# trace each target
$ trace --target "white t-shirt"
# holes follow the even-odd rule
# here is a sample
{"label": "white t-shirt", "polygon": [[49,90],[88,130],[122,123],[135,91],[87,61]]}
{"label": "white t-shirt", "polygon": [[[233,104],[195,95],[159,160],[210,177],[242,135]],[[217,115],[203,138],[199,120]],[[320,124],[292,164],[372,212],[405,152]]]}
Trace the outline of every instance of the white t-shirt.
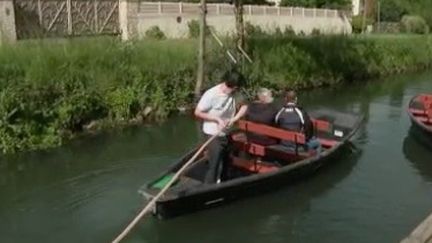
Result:
{"label": "white t-shirt", "polygon": [[[226,94],[222,92],[219,84],[207,90],[203,95],[198,103],[197,108],[201,111],[206,112],[211,115],[221,118],[223,120],[227,120],[232,118],[235,114],[236,109],[235,98],[231,95]],[[219,128],[217,122],[205,120],[203,123],[203,132],[208,135],[214,135],[219,132]],[[224,136],[225,134],[221,132],[220,136]]]}

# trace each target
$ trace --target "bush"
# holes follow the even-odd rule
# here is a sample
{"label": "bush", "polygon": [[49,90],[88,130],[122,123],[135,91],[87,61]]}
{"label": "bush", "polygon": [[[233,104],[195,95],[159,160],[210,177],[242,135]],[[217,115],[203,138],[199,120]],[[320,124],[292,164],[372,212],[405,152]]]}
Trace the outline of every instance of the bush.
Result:
{"label": "bush", "polygon": [[341,9],[345,9],[350,8],[351,0],[282,0],[280,3],[281,6],[299,7],[312,8],[322,8]]}
{"label": "bush", "polygon": [[292,26],[291,25],[287,27],[286,27],[284,31],[284,35],[287,36],[295,36],[296,34]]}
{"label": "bush", "polygon": [[311,33],[312,36],[319,36],[321,33],[319,29],[315,28],[314,27]]}
{"label": "bush", "polygon": [[[363,16],[359,15],[355,16],[353,16],[351,22],[353,33],[361,33],[365,31],[368,25],[372,25],[374,22],[374,20],[370,18],[367,18],[366,17],[364,27],[363,25]],[[363,26],[364,28],[362,29]]]}
{"label": "bush", "polygon": [[[192,20],[187,23],[189,32],[188,37],[191,38],[198,38],[200,33],[200,24],[198,20]],[[206,25],[206,35],[210,35],[210,29],[213,28],[212,26],[208,25]]]}
{"label": "bush", "polygon": [[403,32],[408,33],[425,34],[429,33],[429,27],[426,22],[425,19],[419,16],[412,16],[406,15],[404,16],[403,16],[400,23],[402,33]]}
{"label": "bush", "polygon": [[189,32],[189,38],[197,38],[199,37],[200,29],[198,20],[192,20],[187,23]]}
{"label": "bush", "polygon": [[148,38],[158,40],[166,39],[166,37],[163,31],[157,26],[152,26],[145,32],[145,36]]}
{"label": "bush", "polygon": [[259,25],[254,25],[249,22],[245,22],[245,26],[244,28],[247,35],[253,37],[262,36],[266,35],[266,34]]}
{"label": "bush", "polygon": [[402,16],[407,13],[407,10],[401,3],[394,0],[382,0],[380,1],[381,5],[380,14],[381,21],[386,22],[400,22]]}

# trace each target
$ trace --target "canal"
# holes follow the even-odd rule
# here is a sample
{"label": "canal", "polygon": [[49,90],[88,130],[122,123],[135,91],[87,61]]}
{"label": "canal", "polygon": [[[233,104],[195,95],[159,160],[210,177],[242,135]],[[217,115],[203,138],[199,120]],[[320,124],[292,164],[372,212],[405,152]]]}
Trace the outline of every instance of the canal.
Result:
{"label": "canal", "polygon": [[[360,111],[365,114],[366,120],[354,140],[355,151],[311,177],[268,194],[236,202],[225,206],[164,221],[146,218],[124,242],[201,242],[206,243],[237,242],[352,242],[397,242],[403,238],[432,211],[432,145],[418,138],[410,130],[410,122],[405,110],[410,98],[420,92],[432,92],[432,72],[419,74],[400,75],[383,80],[359,84],[348,84],[337,87],[305,92],[299,97],[306,108],[327,107],[343,111]],[[124,129],[78,139],[63,147],[46,151],[19,154],[0,158],[0,242],[10,243],[33,242],[108,242],[114,238],[144,204],[137,192],[139,187],[150,180],[198,141],[198,124],[188,116],[176,116],[163,123]]]}

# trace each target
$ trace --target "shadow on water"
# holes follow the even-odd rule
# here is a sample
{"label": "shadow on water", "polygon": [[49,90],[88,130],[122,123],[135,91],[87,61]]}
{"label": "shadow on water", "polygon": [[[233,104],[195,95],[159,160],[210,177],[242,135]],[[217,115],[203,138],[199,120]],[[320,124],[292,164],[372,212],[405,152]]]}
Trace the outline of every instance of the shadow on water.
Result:
{"label": "shadow on water", "polygon": [[287,237],[295,230],[296,222],[301,219],[304,213],[311,210],[313,200],[323,196],[347,177],[355,166],[362,153],[347,147],[344,152],[338,161],[322,168],[315,174],[311,176],[284,188],[267,194],[238,201],[228,205],[183,216],[169,220],[157,220],[153,218],[146,218],[147,222],[141,224],[132,237],[131,242],[219,242],[228,240],[232,242],[261,242],[270,236],[273,240],[279,238],[285,242]]}
{"label": "shadow on water", "polygon": [[403,151],[405,158],[411,162],[413,166],[424,179],[428,181],[432,182],[432,136],[428,137],[428,135],[412,126],[409,132],[405,138],[403,142]]}

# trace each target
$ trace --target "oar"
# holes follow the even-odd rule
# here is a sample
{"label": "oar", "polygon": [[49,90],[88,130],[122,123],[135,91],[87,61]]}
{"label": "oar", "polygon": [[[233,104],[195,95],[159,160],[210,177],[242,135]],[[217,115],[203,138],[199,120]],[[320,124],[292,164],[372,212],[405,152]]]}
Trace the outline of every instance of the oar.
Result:
{"label": "oar", "polygon": [[223,130],[222,128],[216,135],[214,135],[207,140],[197,151],[177,172],[172,178],[162,189],[141,211],[129,224],[112,242],[113,243],[119,243],[133,228],[145,214],[149,212],[152,207],[156,202],[169,188],[178,178],[188,166],[192,164],[198,156],[207,147],[209,143],[215,139]]}

